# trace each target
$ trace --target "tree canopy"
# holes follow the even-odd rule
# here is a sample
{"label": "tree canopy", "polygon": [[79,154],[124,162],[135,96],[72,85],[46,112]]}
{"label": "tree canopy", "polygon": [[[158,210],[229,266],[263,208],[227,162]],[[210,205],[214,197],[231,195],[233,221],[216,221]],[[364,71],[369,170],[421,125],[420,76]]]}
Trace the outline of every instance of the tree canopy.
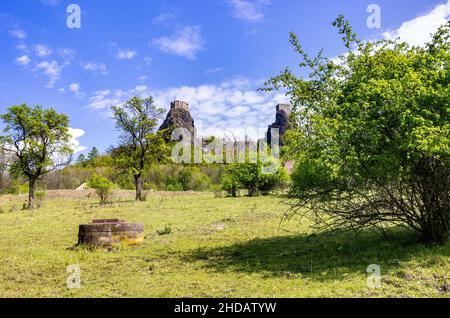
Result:
{"label": "tree canopy", "polygon": [[116,124],[116,128],[121,131],[121,135],[120,146],[113,151],[113,157],[116,158],[116,164],[121,170],[125,170],[133,175],[135,179],[136,193],[136,200],[142,200],[142,174],[147,162],[165,152],[158,150],[158,146],[164,146],[162,134],[154,132],[157,124],[163,113],[163,109],[156,107],[152,97],[145,98],[133,97],[124,104],[123,107],[117,106],[112,107]]}
{"label": "tree canopy", "polygon": [[4,152],[9,154],[11,158],[10,169],[13,175],[22,176],[26,177],[29,183],[29,197],[28,208],[34,209],[34,194],[36,183],[41,177],[49,172],[65,165],[70,162],[72,151],[70,143],[69,120],[66,115],[57,113],[54,109],[44,109],[40,106],[29,107],[25,104],[22,105],[10,107],[6,113],[1,116],[5,125],[3,130],[4,135],[0,137],[0,144]]}

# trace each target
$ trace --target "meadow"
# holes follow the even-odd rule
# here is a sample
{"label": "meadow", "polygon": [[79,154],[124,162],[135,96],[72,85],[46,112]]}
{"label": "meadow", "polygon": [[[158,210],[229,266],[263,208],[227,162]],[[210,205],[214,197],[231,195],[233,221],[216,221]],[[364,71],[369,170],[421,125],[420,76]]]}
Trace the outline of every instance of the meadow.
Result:
{"label": "meadow", "polygon": [[[49,191],[41,208],[35,211],[21,210],[26,196],[5,195],[0,197],[0,297],[450,297],[450,244],[442,246],[421,244],[408,232],[393,228],[390,241],[369,230],[361,233],[337,233],[333,235],[324,235],[313,231],[310,222],[295,220],[280,222],[286,207],[281,196],[219,198],[210,193],[182,193],[154,192],[149,194],[146,202],[133,202],[134,191],[115,191],[114,204],[99,206],[97,198],[88,191]],[[95,218],[117,218],[145,223],[145,242],[138,246],[120,246],[109,249],[93,249],[86,246],[77,246],[78,225],[88,223]],[[78,264],[81,270],[81,288],[71,289],[67,287],[67,265]],[[367,266],[377,263],[381,269],[381,288],[367,288]]]}

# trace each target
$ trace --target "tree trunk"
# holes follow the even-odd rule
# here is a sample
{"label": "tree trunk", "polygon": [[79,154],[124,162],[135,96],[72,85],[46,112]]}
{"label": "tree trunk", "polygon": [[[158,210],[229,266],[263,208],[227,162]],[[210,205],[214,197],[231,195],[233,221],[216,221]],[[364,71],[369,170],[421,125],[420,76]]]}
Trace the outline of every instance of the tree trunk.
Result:
{"label": "tree trunk", "polygon": [[237,197],[237,187],[235,183],[234,182],[233,180],[231,191],[231,196],[233,197]]}
{"label": "tree trunk", "polygon": [[29,192],[28,205],[28,209],[31,210],[35,209],[35,181],[34,179],[30,179],[29,182]]}
{"label": "tree trunk", "polygon": [[142,201],[142,184],[141,175],[135,175],[135,180],[136,196],[135,200],[138,201]]}
{"label": "tree trunk", "polygon": [[423,208],[422,209],[421,227],[423,239],[429,242],[444,244],[449,240],[450,236],[450,171],[446,164],[435,158],[429,158],[424,164],[422,170],[418,172],[420,183],[420,189]]}

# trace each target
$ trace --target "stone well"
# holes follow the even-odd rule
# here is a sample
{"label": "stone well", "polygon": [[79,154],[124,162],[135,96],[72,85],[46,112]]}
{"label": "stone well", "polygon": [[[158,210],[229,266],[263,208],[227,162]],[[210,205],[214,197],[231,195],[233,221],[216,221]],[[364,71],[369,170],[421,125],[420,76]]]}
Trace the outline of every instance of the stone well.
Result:
{"label": "stone well", "polygon": [[140,244],[144,239],[144,227],[142,223],[130,223],[117,219],[102,219],[100,220],[93,220],[91,224],[81,225],[79,227],[78,244],[85,244],[99,246],[109,246],[121,244],[132,245]]}

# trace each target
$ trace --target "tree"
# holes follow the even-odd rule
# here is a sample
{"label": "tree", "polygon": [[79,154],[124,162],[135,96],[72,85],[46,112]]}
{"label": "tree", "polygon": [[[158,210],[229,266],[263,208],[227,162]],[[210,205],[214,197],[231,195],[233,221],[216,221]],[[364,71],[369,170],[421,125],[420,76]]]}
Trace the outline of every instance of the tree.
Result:
{"label": "tree", "polygon": [[86,158],[84,154],[80,154],[77,159],[76,162],[78,164],[83,166],[85,164],[86,160]]}
{"label": "tree", "polygon": [[6,152],[1,149],[0,150],[0,194],[1,192],[2,194],[6,187],[6,180],[8,160],[5,153]]}
{"label": "tree", "polygon": [[11,155],[10,171],[14,175],[26,177],[29,185],[29,192],[28,209],[34,209],[35,205],[35,194],[36,184],[44,175],[69,163],[71,159],[72,150],[70,145],[69,120],[67,116],[63,114],[59,114],[53,109],[44,109],[40,106],[30,107],[25,104],[10,107],[6,113],[1,116],[5,126],[3,131],[5,135],[0,137],[0,143],[2,150]]}
{"label": "tree", "polygon": [[163,109],[158,108],[153,104],[154,102],[152,97],[142,99],[138,97],[133,97],[125,103],[123,107],[117,106],[112,107],[116,124],[116,128],[122,132],[120,145],[116,151],[116,156],[119,167],[127,169],[134,177],[136,192],[136,200],[142,201],[142,174],[148,161],[154,156],[158,156],[158,150],[155,146],[161,145],[162,135],[154,132],[156,126],[163,113]]}
{"label": "tree", "polygon": [[450,49],[450,22],[441,27],[425,47],[413,47],[398,41],[381,40],[374,42],[364,42],[358,39],[345,19],[341,15],[333,24],[338,28],[348,52],[337,62],[325,58],[321,52],[313,59],[304,51],[295,34],[291,33],[290,41],[303,59],[300,66],[312,69],[308,79],[298,78],[288,69],[267,82],[267,89],[286,88],[295,107],[296,121],[300,123],[296,134],[297,162],[293,180],[292,193],[297,199],[286,215],[288,218],[299,213],[304,216],[312,216],[321,230],[358,230],[372,226],[384,232],[387,225],[395,224],[414,230],[423,240],[442,243],[448,240],[450,224]]}
{"label": "tree", "polygon": [[89,152],[87,156],[87,160],[92,164],[95,164],[96,159],[101,155],[96,147],[93,147],[90,152]]}

